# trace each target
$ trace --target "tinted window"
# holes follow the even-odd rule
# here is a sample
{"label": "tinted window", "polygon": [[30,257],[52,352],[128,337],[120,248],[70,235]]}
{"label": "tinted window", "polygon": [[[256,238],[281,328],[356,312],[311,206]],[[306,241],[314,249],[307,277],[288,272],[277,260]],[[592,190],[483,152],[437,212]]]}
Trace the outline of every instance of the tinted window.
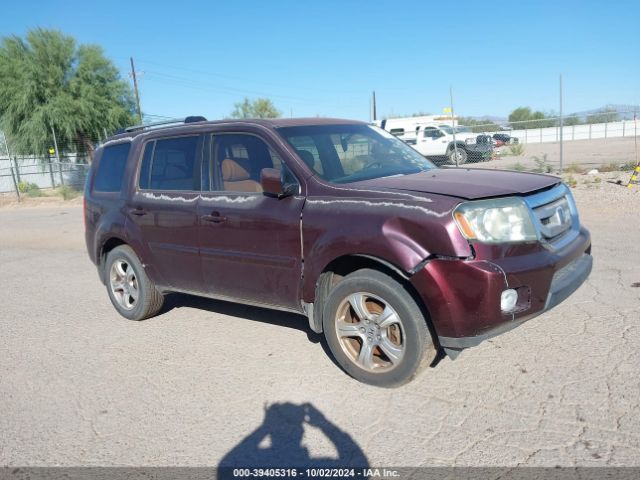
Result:
{"label": "tinted window", "polygon": [[213,156],[212,154],[213,164],[210,171],[215,172],[218,182],[213,182],[214,189],[229,191],[254,193],[263,191],[260,185],[260,173],[263,168],[275,168],[280,170],[282,166],[282,160],[265,142],[256,136],[243,134],[214,135],[212,144]]}
{"label": "tinted window", "polygon": [[438,129],[426,127],[424,131],[424,137],[427,138],[436,138],[440,136],[440,133]]}
{"label": "tinted window", "polygon": [[141,167],[140,171],[139,184],[140,189],[148,189],[150,184],[151,161],[155,145],[155,140],[146,144]]}
{"label": "tinted window", "polygon": [[[200,184],[199,165],[197,161],[197,154],[198,136],[191,136],[157,140],[152,154],[147,150],[152,148],[149,143],[146,148],[141,169],[140,186],[148,185],[148,188],[156,190],[184,190],[189,191],[200,190]],[[147,167],[150,157],[151,165]]]}
{"label": "tinted window", "polygon": [[121,188],[124,171],[131,144],[125,143],[117,145],[105,147],[99,162],[94,183],[94,190],[104,192],[119,192]]}

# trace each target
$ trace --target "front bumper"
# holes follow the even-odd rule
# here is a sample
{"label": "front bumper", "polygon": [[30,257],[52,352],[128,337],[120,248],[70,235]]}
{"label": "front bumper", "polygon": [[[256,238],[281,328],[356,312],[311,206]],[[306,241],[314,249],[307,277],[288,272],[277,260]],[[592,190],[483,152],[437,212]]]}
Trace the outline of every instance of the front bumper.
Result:
{"label": "front bumper", "polygon": [[[576,239],[559,252],[551,252],[543,248],[513,256],[507,256],[492,260],[432,260],[411,278],[411,282],[422,298],[428,310],[441,347],[454,359],[462,349],[476,346],[485,340],[497,336],[554,307],[570,296],[589,276],[592,266],[592,258],[590,254],[590,234],[582,227]],[[518,300],[514,312],[504,314],[500,307],[500,294],[508,288],[518,291]]]}

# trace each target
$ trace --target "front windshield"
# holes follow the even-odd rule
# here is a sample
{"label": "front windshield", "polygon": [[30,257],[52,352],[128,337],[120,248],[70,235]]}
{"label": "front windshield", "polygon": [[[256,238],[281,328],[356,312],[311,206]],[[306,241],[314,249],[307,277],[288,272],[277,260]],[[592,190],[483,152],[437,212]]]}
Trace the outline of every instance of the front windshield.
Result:
{"label": "front windshield", "polygon": [[390,176],[411,174],[431,169],[436,167],[415,150],[386,131],[374,126],[358,124],[343,124],[341,125],[319,125],[279,128],[278,132],[297,152],[302,160],[322,178],[333,183],[346,183]]}

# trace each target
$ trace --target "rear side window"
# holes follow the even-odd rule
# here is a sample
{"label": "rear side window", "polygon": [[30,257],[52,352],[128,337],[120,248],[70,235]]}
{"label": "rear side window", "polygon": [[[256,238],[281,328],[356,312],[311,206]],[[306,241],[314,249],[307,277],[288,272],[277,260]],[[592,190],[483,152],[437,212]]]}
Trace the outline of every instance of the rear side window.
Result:
{"label": "rear side window", "polygon": [[158,140],[146,144],[140,171],[139,185],[141,189],[146,189],[172,191],[176,190],[191,191],[200,191],[200,166],[197,159],[198,136],[189,136]]}
{"label": "rear side window", "polygon": [[94,191],[105,192],[120,192],[126,163],[131,145],[129,142],[112,146],[105,147],[101,156],[95,177],[94,186]]}

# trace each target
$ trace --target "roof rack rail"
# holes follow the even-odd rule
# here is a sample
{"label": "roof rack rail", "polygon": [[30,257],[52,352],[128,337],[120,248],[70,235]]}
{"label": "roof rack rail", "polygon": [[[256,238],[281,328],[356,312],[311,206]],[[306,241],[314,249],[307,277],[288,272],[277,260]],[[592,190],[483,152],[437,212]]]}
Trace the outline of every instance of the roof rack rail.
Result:
{"label": "roof rack rail", "polygon": [[180,119],[173,119],[155,122],[127,127],[122,130],[125,132],[130,132],[139,131],[147,129],[151,129],[171,125],[173,125],[198,122],[207,121],[206,117],[200,116],[190,116]]}

